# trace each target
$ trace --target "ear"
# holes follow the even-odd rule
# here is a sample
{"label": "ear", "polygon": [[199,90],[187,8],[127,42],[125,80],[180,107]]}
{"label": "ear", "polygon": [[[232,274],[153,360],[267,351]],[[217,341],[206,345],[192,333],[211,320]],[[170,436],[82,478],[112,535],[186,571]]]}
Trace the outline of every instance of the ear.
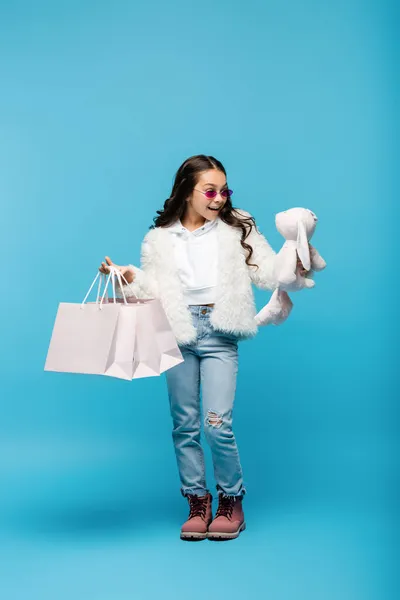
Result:
{"label": "ear", "polygon": [[309,271],[311,267],[310,255],[307,235],[306,228],[305,224],[303,220],[299,220],[298,224],[297,245],[297,252],[302,263],[304,268]]}

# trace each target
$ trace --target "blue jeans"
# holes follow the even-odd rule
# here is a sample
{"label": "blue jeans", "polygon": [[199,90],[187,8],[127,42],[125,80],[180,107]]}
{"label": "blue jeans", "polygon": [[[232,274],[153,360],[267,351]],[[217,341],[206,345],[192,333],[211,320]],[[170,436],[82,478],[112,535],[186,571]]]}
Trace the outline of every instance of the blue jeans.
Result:
{"label": "blue jeans", "polygon": [[[171,414],[173,421],[173,439],[181,484],[181,493],[185,496],[195,494],[202,496],[209,491],[206,485],[204,455],[200,440],[201,420],[204,424],[204,432],[211,449],[214,471],[218,494],[230,496],[242,496],[246,493],[236,440],[232,430],[232,415],[238,367],[238,337],[215,330],[209,321],[213,306],[189,306],[197,333],[196,341],[188,345],[179,345],[184,361],[166,372],[167,383]],[[200,403],[200,385],[202,401],[202,414]]]}

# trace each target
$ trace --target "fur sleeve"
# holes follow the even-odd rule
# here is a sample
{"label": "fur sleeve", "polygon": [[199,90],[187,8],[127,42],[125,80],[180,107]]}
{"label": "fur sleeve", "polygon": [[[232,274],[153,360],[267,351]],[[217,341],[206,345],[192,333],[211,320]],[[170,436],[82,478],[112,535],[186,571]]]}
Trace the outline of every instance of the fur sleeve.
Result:
{"label": "fur sleeve", "polygon": [[[141,246],[141,269],[133,265],[128,265],[134,270],[135,276],[133,283],[129,286],[125,284],[123,286],[124,294],[128,297],[135,295],[139,298],[158,298],[159,292],[152,257],[152,245],[148,238],[148,234],[146,234]],[[121,298],[122,294],[119,285],[116,284],[116,290]]]}
{"label": "fur sleeve", "polygon": [[[244,241],[253,248],[253,253],[250,259],[249,263],[258,265],[258,268],[254,266],[248,266],[249,274],[252,281],[258,288],[272,290],[276,288],[277,284],[274,273],[276,252],[272,248],[267,240],[261,232],[252,227],[251,232]],[[243,210],[236,210],[241,216],[250,217],[250,213]],[[247,251],[243,249],[243,251],[247,257]]]}

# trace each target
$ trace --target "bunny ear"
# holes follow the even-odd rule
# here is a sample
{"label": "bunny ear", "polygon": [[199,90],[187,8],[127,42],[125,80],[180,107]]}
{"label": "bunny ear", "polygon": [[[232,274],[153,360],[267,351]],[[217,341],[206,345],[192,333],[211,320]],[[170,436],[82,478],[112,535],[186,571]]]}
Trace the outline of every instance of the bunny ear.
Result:
{"label": "bunny ear", "polygon": [[307,235],[306,228],[305,224],[303,220],[299,220],[298,224],[297,247],[297,252],[302,263],[304,268],[310,271],[311,265],[309,247]]}

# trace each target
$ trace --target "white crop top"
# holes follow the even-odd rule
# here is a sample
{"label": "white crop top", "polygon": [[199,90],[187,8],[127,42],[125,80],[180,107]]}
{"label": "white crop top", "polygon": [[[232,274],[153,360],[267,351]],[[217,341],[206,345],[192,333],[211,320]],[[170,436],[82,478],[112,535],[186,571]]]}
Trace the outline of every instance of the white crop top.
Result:
{"label": "white crop top", "polygon": [[173,237],[174,253],[180,279],[183,286],[185,301],[187,305],[196,304],[206,304],[215,303],[215,293],[217,282],[218,256],[217,233],[218,219],[207,221],[202,226],[193,231],[186,229],[179,220],[167,228]]}

